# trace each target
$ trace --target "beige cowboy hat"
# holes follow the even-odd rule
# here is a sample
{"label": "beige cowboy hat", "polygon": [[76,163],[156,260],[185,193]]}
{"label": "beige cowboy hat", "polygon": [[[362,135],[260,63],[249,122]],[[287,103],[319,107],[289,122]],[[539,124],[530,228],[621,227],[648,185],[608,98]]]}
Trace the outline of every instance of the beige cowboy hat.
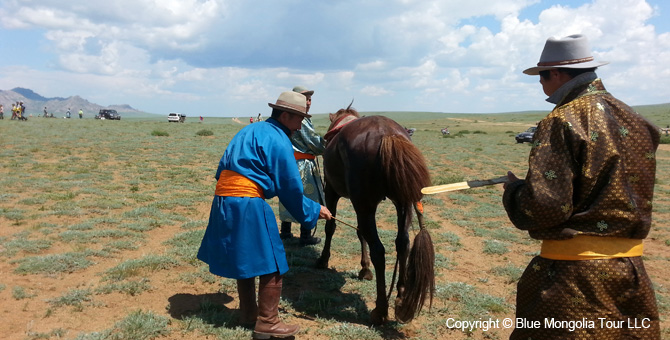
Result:
{"label": "beige cowboy hat", "polygon": [[595,61],[592,55],[588,40],[585,35],[575,34],[560,39],[552,37],[547,39],[539,61],[536,67],[528,68],[522,72],[529,75],[538,75],[540,71],[558,68],[593,68],[609,64],[609,62],[603,62]]}
{"label": "beige cowboy hat", "polygon": [[299,86],[295,86],[292,91],[295,92],[300,93],[306,96],[310,96],[314,94],[314,90],[308,90],[306,87],[298,85]]}
{"label": "beige cowboy hat", "polygon": [[280,95],[275,104],[269,103],[268,104],[270,107],[294,114],[309,118],[312,116],[306,113],[306,98],[303,94],[291,91],[287,91],[280,94]]}

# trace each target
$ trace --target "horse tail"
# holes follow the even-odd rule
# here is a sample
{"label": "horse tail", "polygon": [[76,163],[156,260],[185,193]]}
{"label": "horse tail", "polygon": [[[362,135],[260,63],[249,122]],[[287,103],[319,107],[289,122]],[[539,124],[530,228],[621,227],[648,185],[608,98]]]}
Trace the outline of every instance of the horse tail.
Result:
{"label": "horse tail", "polygon": [[405,137],[400,135],[385,135],[382,139],[380,149],[381,166],[385,177],[387,186],[386,191],[386,196],[397,204],[408,206],[419,201],[422,197],[421,189],[430,185],[430,175],[424,158],[417,147],[409,140]]}
{"label": "horse tail", "polygon": [[431,307],[435,289],[434,270],[434,262],[435,254],[432,239],[427,229],[424,229],[422,211],[415,206],[422,199],[421,189],[430,185],[430,176],[425,160],[419,150],[411,141],[400,135],[387,135],[382,138],[380,150],[381,160],[387,185],[387,196],[397,204],[407,207],[406,225],[410,223],[412,218],[411,208],[414,204],[421,229],[415,238],[409,254],[403,295],[400,299],[401,303],[396,305],[396,320],[403,322],[407,322],[413,319],[422,308],[426,298],[430,298]]}
{"label": "horse tail", "polygon": [[404,296],[400,297],[402,301],[400,305],[396,304],[395,313],[397,320],[401,322],[409,322],[420,312],[427,297],[430,301],[429,307],[432,307],[433,297],[435,290],[435,281],[434,268],[435,254],[432,239],[427,229],[422,228],[414,239],[414,243],[409,254],[405,284]]}

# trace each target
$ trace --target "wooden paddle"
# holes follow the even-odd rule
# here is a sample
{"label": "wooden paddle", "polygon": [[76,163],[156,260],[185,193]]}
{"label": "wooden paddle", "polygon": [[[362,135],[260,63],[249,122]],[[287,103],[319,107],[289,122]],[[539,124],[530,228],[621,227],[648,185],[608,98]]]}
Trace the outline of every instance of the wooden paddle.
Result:
{"label": "wooden paddle", "polygon": [[461,190],[484,186],[499,184],[503,183],[508,182],[508,176],[503,176],[501,177],[484,180],[474,180],[470,181],[447,184],[427,187],[422,188],[421,192],[424,194],[433,194],[445,192]]}

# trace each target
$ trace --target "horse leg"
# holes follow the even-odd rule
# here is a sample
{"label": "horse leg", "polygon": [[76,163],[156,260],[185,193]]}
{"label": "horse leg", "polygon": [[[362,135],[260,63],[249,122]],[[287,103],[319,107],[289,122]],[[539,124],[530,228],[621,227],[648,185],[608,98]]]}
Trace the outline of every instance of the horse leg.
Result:
{"label": "horse leg", "polygon": [[384,323],[388,320],[388,302],[385,295],[385,249],[377,233],[374,210],[370,213],[362,214],[357,211],[359,231],[367,242],[369,246],[370,256],[375,269],[377,295],[376,302],[376,306],[371,313],[371,322],[376,325],[380,325]]}
{"label": "horse leg", "polygon": [[361,245],[361,269],[358,276],[359,279],[372,280],[373,274],[370,268],[370,260],[368,252],[368,248],[367,243],[360,230],[356,232]]}
{"label": "horse leg", "polygon": [[[326,238],[324,243],[324,247],[320,256],[316,263],[316,268],[327,269],[329,261],[332,238],[336,228],[335,219],[327,220],[325,226]],[[337,203],[340,197],[326,184],[324,190],[326,205],[334,218],[336,215],[337,207]]]}

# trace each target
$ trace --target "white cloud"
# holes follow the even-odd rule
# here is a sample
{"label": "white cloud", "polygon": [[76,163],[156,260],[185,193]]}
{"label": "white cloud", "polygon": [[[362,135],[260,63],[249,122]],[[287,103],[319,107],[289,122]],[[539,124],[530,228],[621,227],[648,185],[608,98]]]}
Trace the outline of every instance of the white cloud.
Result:
{"label": "white cloud", "polygon": [[383,88],[375,86],[366,86],[361,89],[361,93],[366,95],[375,97],[380,96],[391,94],[391,92]]}
{"label": "white cloud", "polygon": [[[31,77],[11,77],[18,68],[6,66],[0,78],[0,88],[29,87],[48,96],[80,95],[102,102],[127,103],[149,110],[167,105],[198,106],[213,113],[238,112],[245,106],[254,106],[254,112],[297,83],[317,90],[312,112],[327,112],[357,94],[359,109],[383,109],[472,112],[521,110],[552,107],[543,103],[537,79],[523,75],[521,71],[536,64],[547,37],[582,33],[589,35],[596,58],[612,62],[599,71],[609,89],[622,99],[641,104],[668,101],[662,89],[670,88],[670,71],[664,66],[670,56],[670,34],[648,24],[662,10],[660,0],[585,0],[578,6],[551,4],[537,0],[479,0],[467,2],[451,0],[377,2],[371,1],[303,2],[298,18],[294,9],[281,3],[259,3],[227,0],[125,0],[111,1],[89,0],[41,0],[38,4],[19,1],[7,1],[0,4],[0,23],[7,31],[28,30],[44,32],[46,61],[27,70]],[[59,86],[56,78],[69,83],[67,87]],[[528,16],[533,9],[537,14]]]}

